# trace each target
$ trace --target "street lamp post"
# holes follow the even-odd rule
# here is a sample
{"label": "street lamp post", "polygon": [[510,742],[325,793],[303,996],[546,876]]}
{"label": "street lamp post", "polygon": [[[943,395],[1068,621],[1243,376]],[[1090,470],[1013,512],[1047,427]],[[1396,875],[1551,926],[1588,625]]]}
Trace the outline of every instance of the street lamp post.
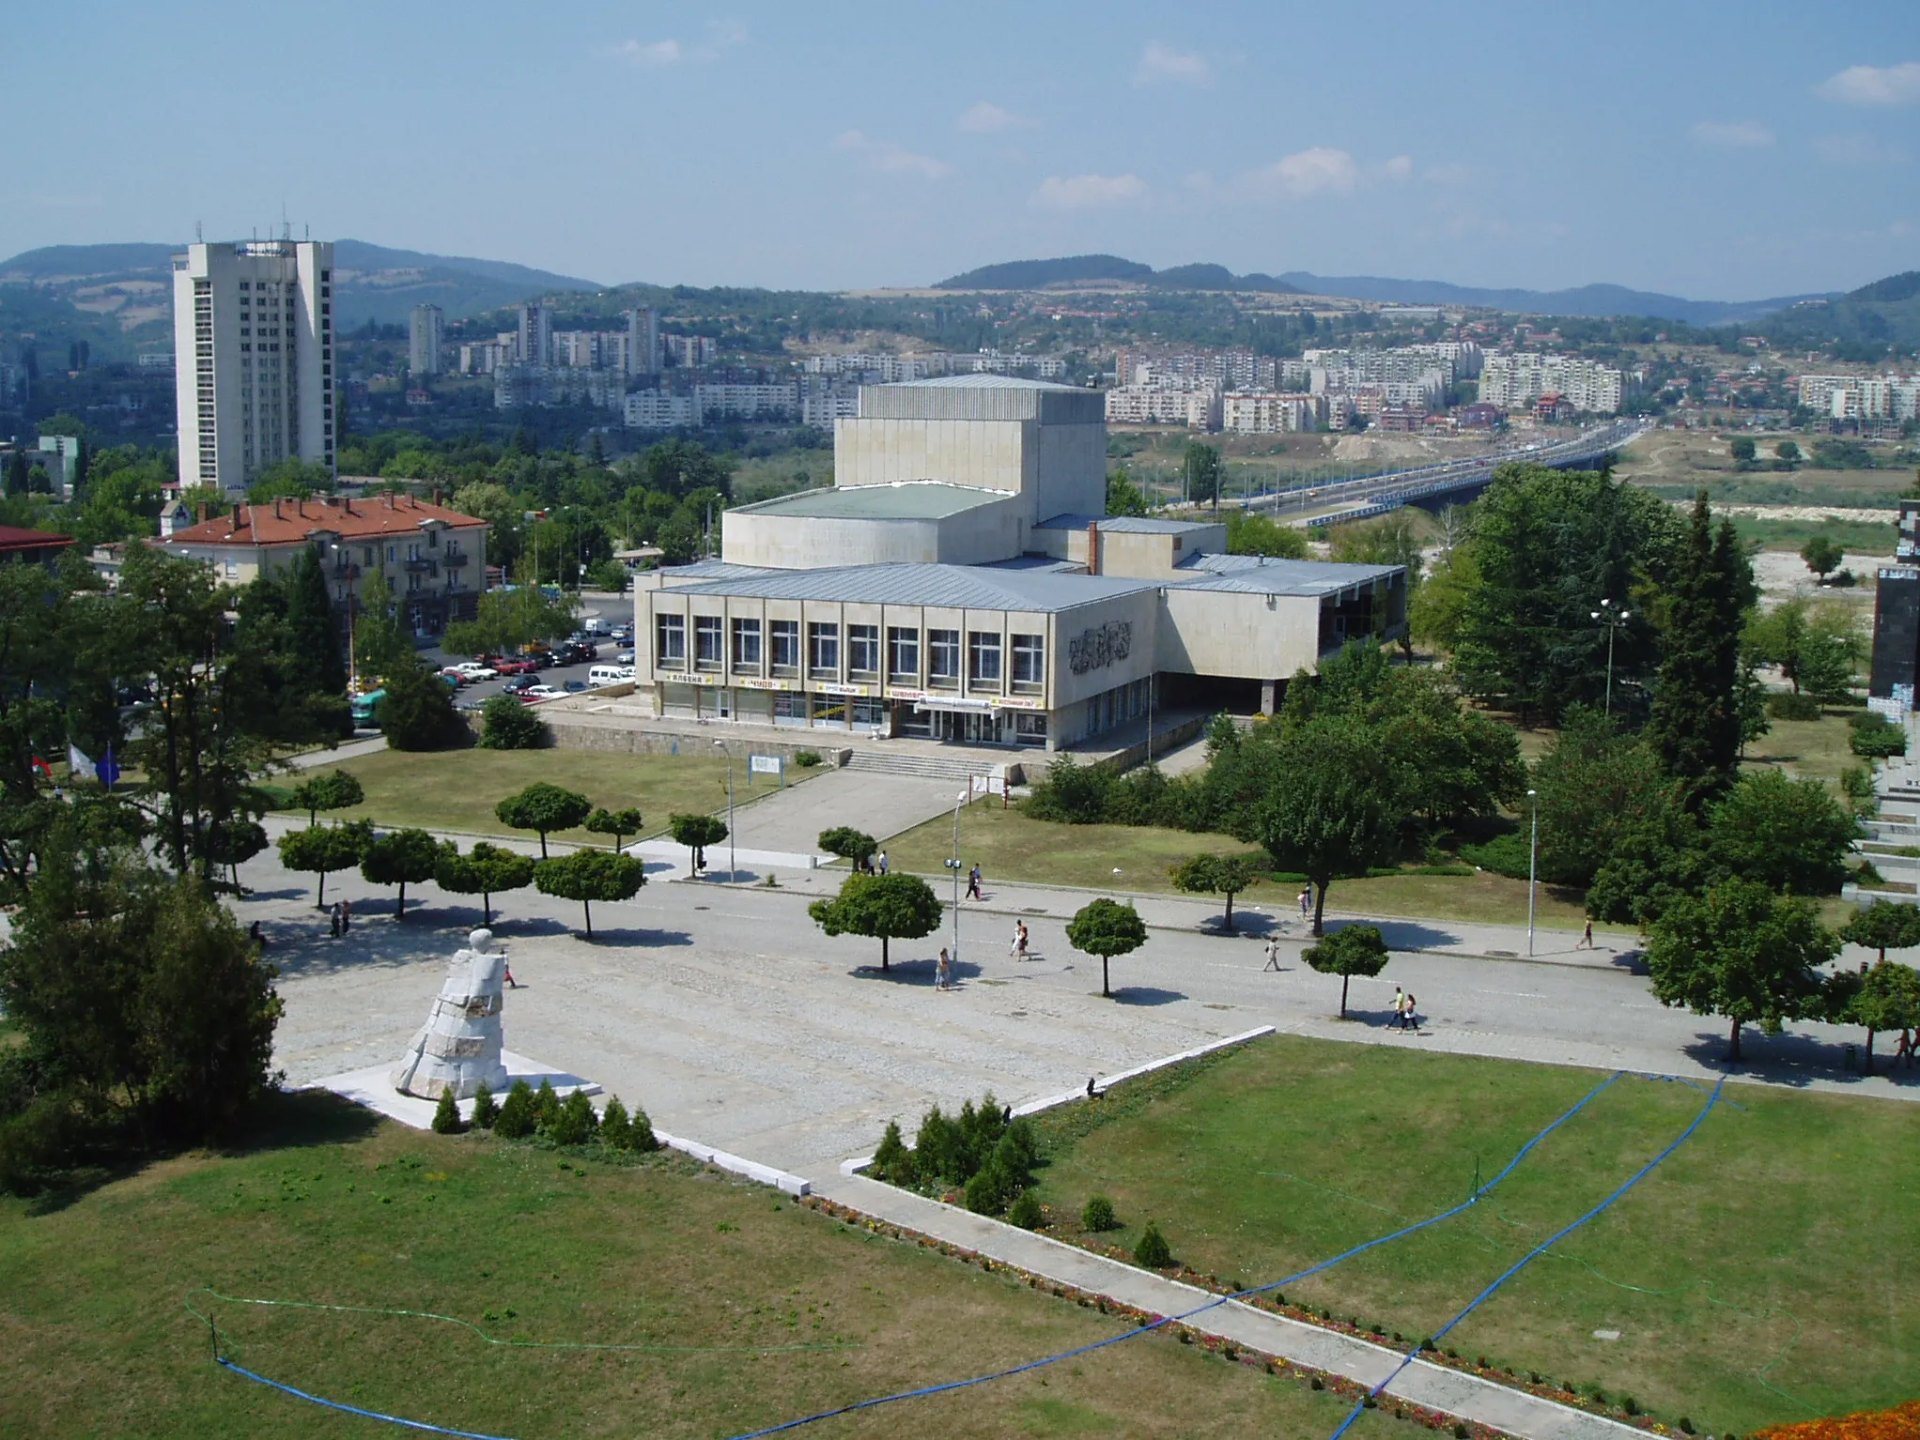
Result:
{"label": "street lamp post", "polygon": [[1600,603],[1602,608],[1591,613],[1593,619],[1603,624],[1608,631],[1608,656],[1607,660],[1605,712],[1610,718],[1611,692],[1611,678],[1614,660],[1614,645],[1618,630],[1630,619],[1630,612],[1623,608],[1616,608],[1615,603],[1608,599],[1603,599]]}
{"label": "street lamp post", "polygon": [[1535,934],[1538,830],[1538,799],[1537,790],[1529,789],[1526,794],[1532,802],[1532,815],[1529,872],[1529,892],[1528,957],[1534,954]]}
{"label": "street lamp post", "polygon": [[717,747],[722,748],[727,758],[727,778],[729,803],[728,812],[729,869],[729,883],[734,883],[737,877],[736,842],[734,824],[734,790],[731,751],[724,740],[716,738],[712,743]]}
{"label": "street lamp post", "polygon": [[954,811],[953,856],[948,862],[953,875],[951,962],[957,965],[959,954],[959,929],[960,901],[959,880],[961,868],[960,835],[960,820],[962,807],[971,797],[971,778],[969,788],[958,796]]}

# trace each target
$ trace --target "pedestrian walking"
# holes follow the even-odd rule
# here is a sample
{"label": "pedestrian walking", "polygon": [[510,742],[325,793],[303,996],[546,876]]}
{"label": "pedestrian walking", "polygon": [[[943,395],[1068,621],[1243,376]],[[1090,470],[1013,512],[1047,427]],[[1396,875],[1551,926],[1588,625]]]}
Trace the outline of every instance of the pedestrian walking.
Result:
{"label": "pedestrian walking", "polygon": [[1404,1027],[1418,1033],[1420,1028],[1415,998],[1410,991],[1405,997],[1404,1010]]}
{"label": "pedestrian walking", "polygon": [[1279,972],[1281,968],[1279,963],[1280,949],[1278,935],[1270,935],[1266,944],[1266,964],[1263,971]]}
{"label": "pedestrian walking", "polygon": [[329,907],[330,933],[331,938],[338,939],[342,933],[342,917],[340,904],[337,900],[334,905]]}
{"label": "pedestrian walking", "polygon": [[982,879],[982,873],[979,865],[976,861],[971,868],[969,875],[967,898],[978,900],[983,899],[981,887]]}
{"label": "pedestrian walking", "polygon": [[1311,915],[1312,889],[1310,882],[1300,893],[1299,902],[1301,916],[1304,920]]}
{"label": "pedestrian walking", "polygon": [[350,932],[352,920],[352,908],[350,899],[344,898],[340,901],[341,911],[341,928],[343,936]]}
{"label": "pedestrian walking", "polygon": [[946,990],[950,988],[951,978],[951,968],[949,952],[944,946],[939,953],[936,977],[936,988],[940,990]]}
{"label": "pedestrian walking", "polygon": [[1393,1001],[1393,1015],[1397,1026],[1404,1029],[1405,1015],[1405,997],[1402,988],[1397,984]]}
{"label": "pedestrian walking", "polygon": [[1594,948],[1593,930],[1591,918],[1585,922],[1583,937],[1577,948],[1586,948],[1590,950]]}
{"label": "pedestrian walking", "polygon": [[1013,947],[1014,958],[1019,961],[1025,961],[1028,957],[1029,935],[1028,928],[1024,921],[1016,923]]}
{"label": "pedestrian walking", "polygon": [[877,863],[878,873],[883,876],[889,874],[889,863],[887,854],[884,849],[879,852],[877,859]]}
{"label": "pedestrian walking", "polygon": [[510,988],[520,988],[517,983],[511,969],[510,962],[503,963],[503,973],[504,983]]}

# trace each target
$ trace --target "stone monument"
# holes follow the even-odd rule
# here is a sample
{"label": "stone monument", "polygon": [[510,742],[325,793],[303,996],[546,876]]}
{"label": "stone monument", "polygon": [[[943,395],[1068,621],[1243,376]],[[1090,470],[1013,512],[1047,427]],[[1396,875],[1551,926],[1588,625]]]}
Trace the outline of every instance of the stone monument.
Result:
{"label": "stone monument", "polygon": [[457,1101],[472,1097],[483,1082],[496,1095],[508,1086],[508,1073],[502,1059],[503,954],[494,949],[492,931],[483,928],[470,931],[467,946],[452,957],[447,978],[425,1023],[412,1039],[405,1055],[390,1073],[391,1084],[401,1093],[436,1100],[442,1092],[450,1089]]}

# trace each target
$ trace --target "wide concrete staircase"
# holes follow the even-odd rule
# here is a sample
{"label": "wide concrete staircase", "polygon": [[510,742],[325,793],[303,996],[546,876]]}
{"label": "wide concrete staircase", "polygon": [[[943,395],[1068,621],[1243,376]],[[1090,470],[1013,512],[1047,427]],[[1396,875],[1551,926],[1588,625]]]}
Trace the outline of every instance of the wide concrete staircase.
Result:
{"label": "wide concrete staircase", "polygon": [[994,766],[1020,763],[1016,760],[998,761],[988,764],[957,758],[938,757],[914,752],[856,747],[851,749],[846,768],[856,771],[950,781],[958,788],[966,785],[972,777],[994,773]]}

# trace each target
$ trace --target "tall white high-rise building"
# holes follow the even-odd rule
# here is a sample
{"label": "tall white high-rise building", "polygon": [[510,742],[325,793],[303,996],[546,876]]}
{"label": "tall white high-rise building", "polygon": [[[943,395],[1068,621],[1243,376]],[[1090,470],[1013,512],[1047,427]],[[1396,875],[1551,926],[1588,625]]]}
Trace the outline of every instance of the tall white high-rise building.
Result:
{"label": "tall white high-rise building", "polygon": [[658,319],[657,312],[649,307],[624,311],[628,324],[628,342],[626,348],[627,374],[632,375],[648,375],[658,373],[661,367]]}
{"label": "tall white high-rise building", "polygon": [[440,307],[432,305],[416,306],[411,315],[409,338],[410,343],[409,358],[411,374],[416,378],[437,375],[442,371],[441,357],[443,337],[444,317]]}
{"label": "tall white high-rise building", "polygon": [[237,494],[265,467],[289,458],[319,463],[336,472],[332,308],[332,243],[284,240],[194,244],[173,260],[177,417],[180,479],[186,484],[211,484]]}
{"label": "tall white high-rise building", "polygon": [[551,314],[543,304],[529,303],[521,306],[517,338],[517,357],[519,364],[545,366],[551,363]]}

